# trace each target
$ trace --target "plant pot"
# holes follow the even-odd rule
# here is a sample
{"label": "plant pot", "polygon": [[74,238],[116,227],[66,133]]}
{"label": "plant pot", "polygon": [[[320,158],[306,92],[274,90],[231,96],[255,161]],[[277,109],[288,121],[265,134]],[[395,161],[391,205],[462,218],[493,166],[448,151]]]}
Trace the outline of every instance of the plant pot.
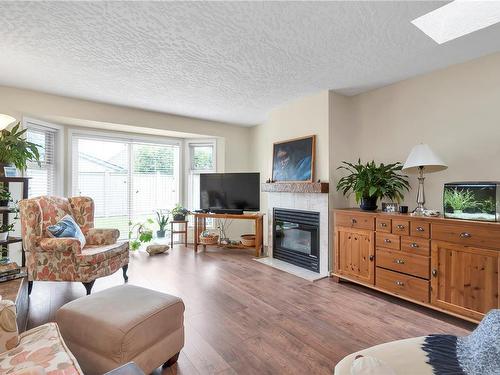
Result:
{"label": "plant pot", "polygon": [[0,241],[6,241],[8,237],[9,232],[0,232]]}
{"label": "plant pot", "polygon": [[173,216],[174,221],[185,221],[186,216],[181,214],[177,214]]}
{"label": "plant pot", "polygon": [[0,200],[0,207],[7,207],[9,202],[8,200]]}
{"label": "plant pot", "polygon": [[378,198],[376,197],[369,197],[367,198],[361,198],[361,203],[360,208],[363,210],[369,211],[373,211],[377,209],[377,202]]}
{"label": "plant pot", "polygon": [[463,212],[463,210],[453,210],[453,213],[456,214],[462,214]]}
{"label": "plant pot", "polygon": [[165,230],[158,230],[156,233],[158,238],[164,238],[165,236]]}

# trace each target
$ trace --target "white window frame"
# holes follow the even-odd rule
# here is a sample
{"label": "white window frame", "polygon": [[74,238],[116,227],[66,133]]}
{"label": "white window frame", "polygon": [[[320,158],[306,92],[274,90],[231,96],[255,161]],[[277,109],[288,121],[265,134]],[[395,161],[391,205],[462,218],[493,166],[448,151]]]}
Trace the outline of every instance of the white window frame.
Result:
{"label": "white window frame", "polygon": [[72,195],[74,191],[73,180],[73,138],[76,136],[80,136],[88,139],[103,140],[109,140],[147,143],[156,144],[175,145],[179,147],[179,155],[180,159],[179,170],[179,201],[184,202],[184,180],[182,155],[184,155],[183,144],[182,139],[160,136],[150,136],[142,134],[93,130],[73,128],[68,128],[68,132],[67,147],[68,151],[67,166],[67,191]]}
{"label": "white window frame", "polygon": [[[61,125],[48,122],[29,117],[24,117],[23,115],[22,122],[23,129],[45,130],[48,129],[55,131],[54,158],[55,169],[54,184],[54,194],[60,196],[64,196],[64,172],[65,168],[64,135],[65,128]],[[25,175],[25,171],[23,171],[23,175]]]}

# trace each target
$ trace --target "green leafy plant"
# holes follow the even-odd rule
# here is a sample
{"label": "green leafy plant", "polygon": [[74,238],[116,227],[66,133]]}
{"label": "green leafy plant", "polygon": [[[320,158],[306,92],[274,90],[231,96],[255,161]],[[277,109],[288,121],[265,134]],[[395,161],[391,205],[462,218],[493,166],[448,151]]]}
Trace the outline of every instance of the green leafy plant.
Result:
{"label": "green leafy plant", "polygon": [[444,199],[445,207],[451,207],[455,211],[463,211],[469,208],[473,208],[478,206],[478,202],[474,200],[474,196],[472,192],[468,190],[450,189],[444,191]]}
{"label": "green leafy plant", "polygon": [[400,162],[376,165],[374,161],[368,162],[364,165],[359,158],[356,165],[345,161],[336,169],[347,171],[348,175],[344,176],[338,181],[337,190],[347,196],[354,192],[357,204],[361,199],[374,198],[386,198],[400,202],[404,196],[404,191],[408,191],[410,186],[408,182],[407,176],[401,174],[402,165]]}
{"label": "green leafy plant", "polygon": [[[140,248],[141,244],[146,243],[151,241],[153,237],[153,232],[149,226],[154,223],[152,219],[148,218],[146,222],[142,222],[134,224],[131,222],[129,222],[129,226],[131,226],[129,232],[129,242],[130,250],[134,251]],[[132,237],[135,235],[135,238]]]}
{"label": "green leafy plant", "polygon": [[18,122],[10,131],[6,129],[2,130],[0,134],[0,163],[7,164],[12,164],[20,170],[23,171],[27,168],[27,163],[30,161],[35,161],[40,164],[39,146],[26,140],[25,135],[27,129],[20,130],[20,125]]}
{"label": "green leafy plant", "polygon": [[9,190],[4,187],[0,187],[0,201],[8,201],[8,202],[12,201],[12,197],[10,192],[9,191]]}
{"label": "green leafy plant", "polygon": [[185,216],[190,212],[180,204],[178,203],[172,210],[171,212],[174,217],[178,215],[181,216]]}
{"label": "green leafy plant", "polygon": [[156,221],[159,227],[160,232],[161,231],[165,231],[168,224],[168,219],[170,214],[169,211],[165,211],[160,210],[156,211]]}
{"label": "green leafy plant", "polygon": [[496,203],[494,199],[490,197],[491,198],[489,198],[483,202],[478,204],[483,211],[489,213],[494,214],[496,210]]}
{"label": "green leafy plant", "polygon": [[10,223],[12,224],[1,224],[0,227],[0,233],[10,232],[14,230],[14,223]]}

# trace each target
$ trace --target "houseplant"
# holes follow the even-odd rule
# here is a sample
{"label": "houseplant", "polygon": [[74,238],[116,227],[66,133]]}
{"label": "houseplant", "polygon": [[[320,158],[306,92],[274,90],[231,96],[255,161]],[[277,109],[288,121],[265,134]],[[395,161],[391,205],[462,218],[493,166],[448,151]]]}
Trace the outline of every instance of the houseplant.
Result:
{"label": "houseplant", "polygon": [[22,171],[26,170],[28,161],[35,161],[40,164],[39,146],[29,141],[25,138],[26,129],[20,131],[20,125],[18,122],[10,131],[6,129],[2,130],[0,134],[0,176],[4,176],[4,167],[13,165]]}
{"label": "houseplant", "polygon": [[179,204],[177,204],[171,212],[173,216],[173,220],[176,221],[185,221],[186,217],[186,216],[189,212],[188,210],[181,205]]}
{"label": "houseplant", "polygon": [[0,187],[0,207],[4,207],[8,206],[9,202],[13,201],[10,193],[9,190],[4,187]]}
{"label": "houseplant", "polygon": [[0,227],[0,241],[6,241],[8,237],[9,233],[9,232],[13,231],[14,227],[14,224],[12,223],[10,224],[1,224]]}
{"label": "houseplant", "polygon": [[141,244],[146,243],[151,241],[153,237],[153,230],[150,229],[149,225],[153,224],[153,220],[149,218],[144,222],[140,222],[132,225],[132,222],[129,222],[130,227],[129,234],[129,242],[130,250],[134,251],[140,248]]}
{"label": "houseplant", "polygon": [[342,192],[345,195],[349,195],[354,192],[357,204],[361,202],[360,208],[364,210],[376,210],[377,206],[377,200],[380,198],[387,198],[391,200],[402,201],[404,190],[408,191],[410,186],[408,182],[407,176],[401,174],[402,163],[398,162],[389,164],[382,164],[376,165],[374,161],[368,162],[364,165],[359,158],[357,164],[347,162],[343,161],[341,166],[336,169],[347,171],[348,175],[344,176],[338,181],[337,190]]}
{"label": "houseplant", "polygon": [[156,212],[156,221],[159,227],[159,229],[157,232],[157,238],[161,238],[165,237],[165,233],[168,222],[169,214],[170,214],[167,210],[166,212],[161,210],[157,211]]}

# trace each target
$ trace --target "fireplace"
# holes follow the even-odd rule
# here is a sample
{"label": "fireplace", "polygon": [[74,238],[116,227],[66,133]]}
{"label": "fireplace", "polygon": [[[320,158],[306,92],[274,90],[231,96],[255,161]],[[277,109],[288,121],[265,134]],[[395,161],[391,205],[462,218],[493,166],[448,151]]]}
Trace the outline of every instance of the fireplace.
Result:
{"label": "fireplace", "polygon": [[317,212],[274,208],[273,213],[273,257],[315,272],[320,272],[319,246],[320,232],[320,214]]}

